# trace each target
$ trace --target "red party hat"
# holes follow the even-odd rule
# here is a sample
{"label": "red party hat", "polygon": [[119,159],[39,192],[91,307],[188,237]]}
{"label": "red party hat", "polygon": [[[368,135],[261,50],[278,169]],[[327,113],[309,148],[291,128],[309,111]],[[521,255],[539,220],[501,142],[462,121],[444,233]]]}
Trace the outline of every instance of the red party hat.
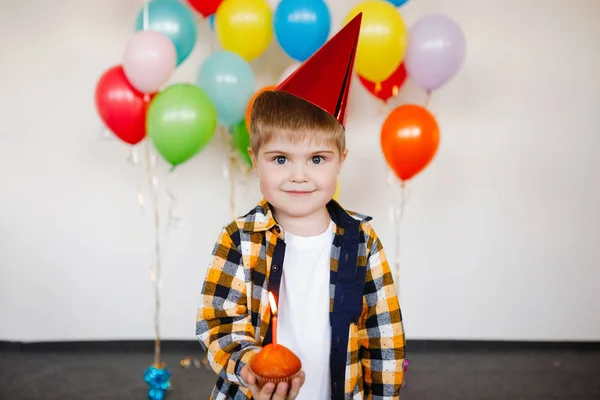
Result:
{"label": "red party hat", "polygon": [[275,89],[294,95],[319,107],[333,116],[345,127],[346,109],[355,57],[359,36],[362,17],[361,12],[347,24],[285,80]]}

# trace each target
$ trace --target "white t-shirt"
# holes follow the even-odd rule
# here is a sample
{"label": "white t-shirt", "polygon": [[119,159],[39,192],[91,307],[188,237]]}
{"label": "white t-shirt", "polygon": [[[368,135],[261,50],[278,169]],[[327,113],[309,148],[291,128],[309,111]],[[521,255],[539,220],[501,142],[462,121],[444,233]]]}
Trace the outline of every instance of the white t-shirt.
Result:
{"label": "white t-shirt", "polygon": [[330,223],[329,228],[320,235],[309,237],[301,237],[285,232],[286,249],[278,305],[278,342],[291,350],[300,358],[306,378],[305,382],[296,400],[330,400],[330,375],[329,364],[331,331],[329,317],[329,303],[330,260],[333,237],[333,223]]}

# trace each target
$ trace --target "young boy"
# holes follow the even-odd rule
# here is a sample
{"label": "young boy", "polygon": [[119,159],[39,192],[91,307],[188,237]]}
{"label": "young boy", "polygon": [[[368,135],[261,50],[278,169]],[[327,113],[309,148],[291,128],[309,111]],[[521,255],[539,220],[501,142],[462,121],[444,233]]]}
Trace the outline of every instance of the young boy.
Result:
{"label": "young boy", "polygon": [[[226,226],[222,231],[215,246],[202,291],[202,303],[198,312],[196,332],[218,377],[211,399],[219,400],[303,399],[307,400],[344,399],[398,399],[402,380],[405,341],[401,314],[392,276],[380,241],[368,222],[370,218],[344,210],[333,198],[340,170],[347,154],[345,143],[345,110],[361,20],[360,14],[348,24],[274,91],[262,93],[254,102],[251,120],[251,156],[259,177],[263,201],[249,213]],[[291,383],[269,384],[259,387],[247,364],[272,338],[271,312],[268,300],[270,291],[278,303],[278,342],[292,350],[302,360],[303,372]]]}

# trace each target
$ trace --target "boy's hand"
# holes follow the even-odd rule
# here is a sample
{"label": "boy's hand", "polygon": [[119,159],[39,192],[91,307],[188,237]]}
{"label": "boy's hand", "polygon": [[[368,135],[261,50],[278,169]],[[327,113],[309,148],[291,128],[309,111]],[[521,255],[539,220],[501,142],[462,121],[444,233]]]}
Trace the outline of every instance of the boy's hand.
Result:
{"label": "boy's hand", "polygon": [[241,370],[241,376],[248,386],[252,394],[253,400],[294,400],[298,395],[300,389],[305,381],[305,375],[302,370],[293,380],[290,389],[288,383],[281,383],[277,385],[270,383],[265,384],[262,388],[258,385],[258,381],[247,365]]}

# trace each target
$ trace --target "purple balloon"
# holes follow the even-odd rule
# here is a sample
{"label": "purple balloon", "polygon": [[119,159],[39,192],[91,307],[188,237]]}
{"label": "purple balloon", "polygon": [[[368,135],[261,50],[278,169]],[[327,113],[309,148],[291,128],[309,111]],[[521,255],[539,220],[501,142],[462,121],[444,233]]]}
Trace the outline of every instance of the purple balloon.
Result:
{"label": "purple balloon", "polygon": [[405,65],[409,76],[428,92],[438,89],[449,81],[459,71],[465,56],[465,38],[459,26],[451,19],[443,15],[430,15],[420,19],[410,30],[407,51],[405,58]]}

